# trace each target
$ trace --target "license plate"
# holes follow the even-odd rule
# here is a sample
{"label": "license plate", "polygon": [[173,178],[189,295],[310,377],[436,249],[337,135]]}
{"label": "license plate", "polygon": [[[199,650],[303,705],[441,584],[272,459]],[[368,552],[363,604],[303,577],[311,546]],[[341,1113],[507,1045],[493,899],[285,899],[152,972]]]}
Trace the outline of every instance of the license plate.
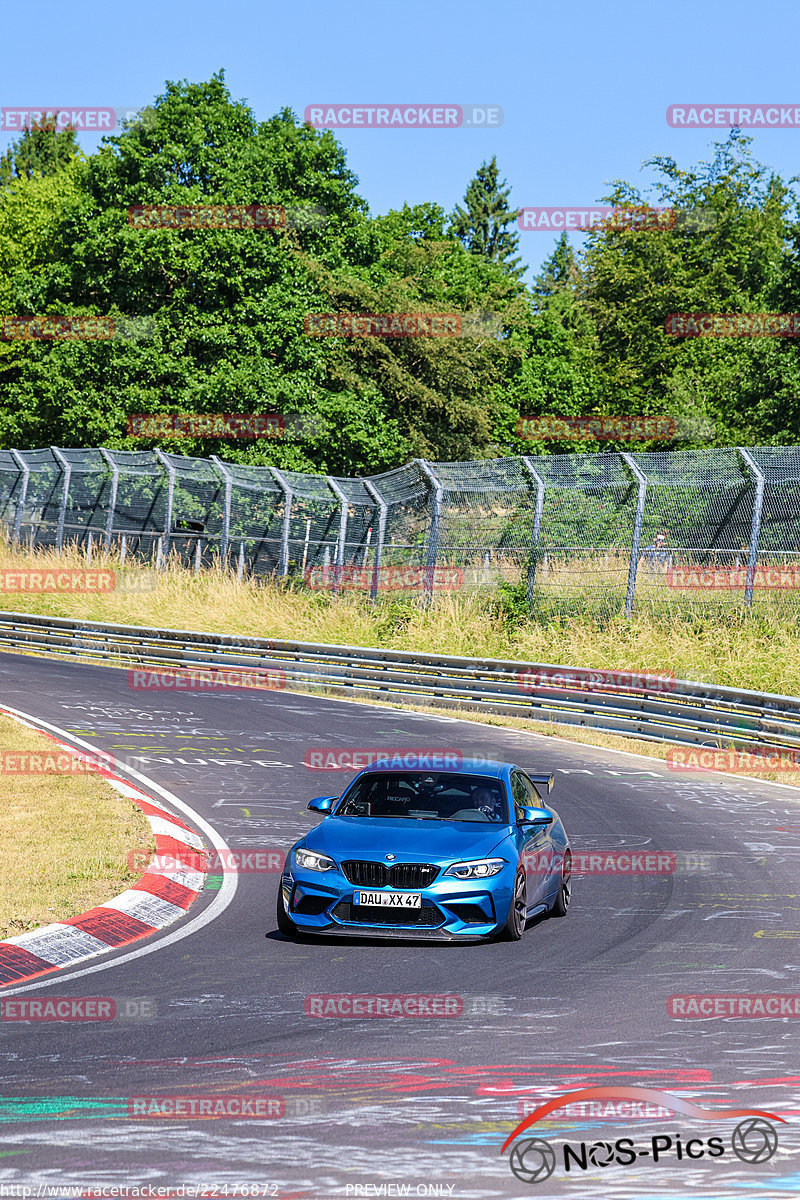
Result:
{"label": "license plate", "polygon": [[421,908],[421,893],[412,893],[373,891],[355,891],[353,898],[353,904],[381,907],[408,908]]}

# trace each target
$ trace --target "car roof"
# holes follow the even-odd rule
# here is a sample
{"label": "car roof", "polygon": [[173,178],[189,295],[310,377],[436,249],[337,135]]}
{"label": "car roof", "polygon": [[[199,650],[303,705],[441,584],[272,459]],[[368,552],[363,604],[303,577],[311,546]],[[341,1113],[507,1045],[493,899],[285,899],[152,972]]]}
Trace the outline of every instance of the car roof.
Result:
{"label": "car roof", "polygon": [[488,778],[502,778],[516,767],[513,763],[481,759],[464,758],[458,767],[439,768],[423,766],[419,767],[391,766],[386,766],[386,760],[376,762],[367,766],[362,770],[361,774],[374,773],[394,773],[401,772],[411,774],[461,773],[484,776]]}

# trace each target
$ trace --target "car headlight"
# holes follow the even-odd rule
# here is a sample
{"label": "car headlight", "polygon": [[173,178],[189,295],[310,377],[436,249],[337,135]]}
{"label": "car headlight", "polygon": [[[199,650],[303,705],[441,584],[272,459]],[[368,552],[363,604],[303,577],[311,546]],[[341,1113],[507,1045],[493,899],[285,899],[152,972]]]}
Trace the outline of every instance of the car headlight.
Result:
{"label": "car headlight", "polygon": [[336,865],[334,861],[328,857],[318,853],[306,850],[294,850],[294,857],[295,865],[300,868],[322,872],[336,869]]}
{"label": "car headlight", "polygon": [[482,878],[493,876],[500,872],[506,864],[506,860],[498,858],[468,861],[453,864],[444,872],[445,876],[454,876],[461,879]]}

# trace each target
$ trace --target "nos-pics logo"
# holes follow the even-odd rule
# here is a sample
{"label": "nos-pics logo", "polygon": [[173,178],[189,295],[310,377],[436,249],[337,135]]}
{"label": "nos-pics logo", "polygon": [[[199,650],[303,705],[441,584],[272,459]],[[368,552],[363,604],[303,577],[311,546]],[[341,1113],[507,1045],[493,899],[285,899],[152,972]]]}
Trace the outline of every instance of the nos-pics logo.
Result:
{"label": "nos-pics logo", "polygon": [[[520,1123],[502,1146],[501,1153],[505,1152],[514,1140],[551,1112],[570,1103],[614,1097],[653,1103],[695,1119],[720,1121],[730,1118],[743,1118],[731,1133],[729,1146],[723,1136],[685,1138],[681,1133],[655,1135],[637,1145],[633,1138],[562,1145],[562,1169],[571,1176],[581,1178],[583,1172],[597,1168],[634,1165],[641,1159],[651,1159],[654,1164],[679,1161],[695,1162],[704,1158],[713,1159],[733,1155],[744,1163],[758,1165],[770,1161],[778,1148],[778,1133],[771,1121],[785,1123],[784,1119],[772,1113],[753,1109],[733,1109],[707,1110],[660,1090],[633,1086],[600,1086],[573,1091],[557,1097],[538,1108]],[[514,1143],[509,1160],[510,1170],[522,1182],[533,1185],[546,1181],[558,1167],[559,1155],[551,1142],[539,1137],[530,1137]]]}

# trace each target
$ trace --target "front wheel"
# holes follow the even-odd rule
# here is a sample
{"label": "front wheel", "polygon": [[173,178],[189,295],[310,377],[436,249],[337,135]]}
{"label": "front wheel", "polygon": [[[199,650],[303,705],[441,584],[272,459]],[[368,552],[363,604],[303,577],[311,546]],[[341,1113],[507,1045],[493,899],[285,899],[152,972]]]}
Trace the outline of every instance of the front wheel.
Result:
{"label": "front wheel", "polygon": [[279,932],[285,937],[289,938],[297,935],[297,928],[286,912],[281,885],[279,886],[277,896],[276,919]]}
{"label": "front wheel", "polygon": [[563,860],[561,878],[556,898],[550,911],[550,917],[562,917],[566,915],[571,899],[571,886],[572,860],[570,851],[566,849]]}
{"label": "front wheel", "polygon": [[520,940],[525,928],[527,916],[527,897],[526,878],[523,871],[519,870],[515,878],[515,882],[507,919],[504,925],[497,935],[497,940],[510,941]]}

